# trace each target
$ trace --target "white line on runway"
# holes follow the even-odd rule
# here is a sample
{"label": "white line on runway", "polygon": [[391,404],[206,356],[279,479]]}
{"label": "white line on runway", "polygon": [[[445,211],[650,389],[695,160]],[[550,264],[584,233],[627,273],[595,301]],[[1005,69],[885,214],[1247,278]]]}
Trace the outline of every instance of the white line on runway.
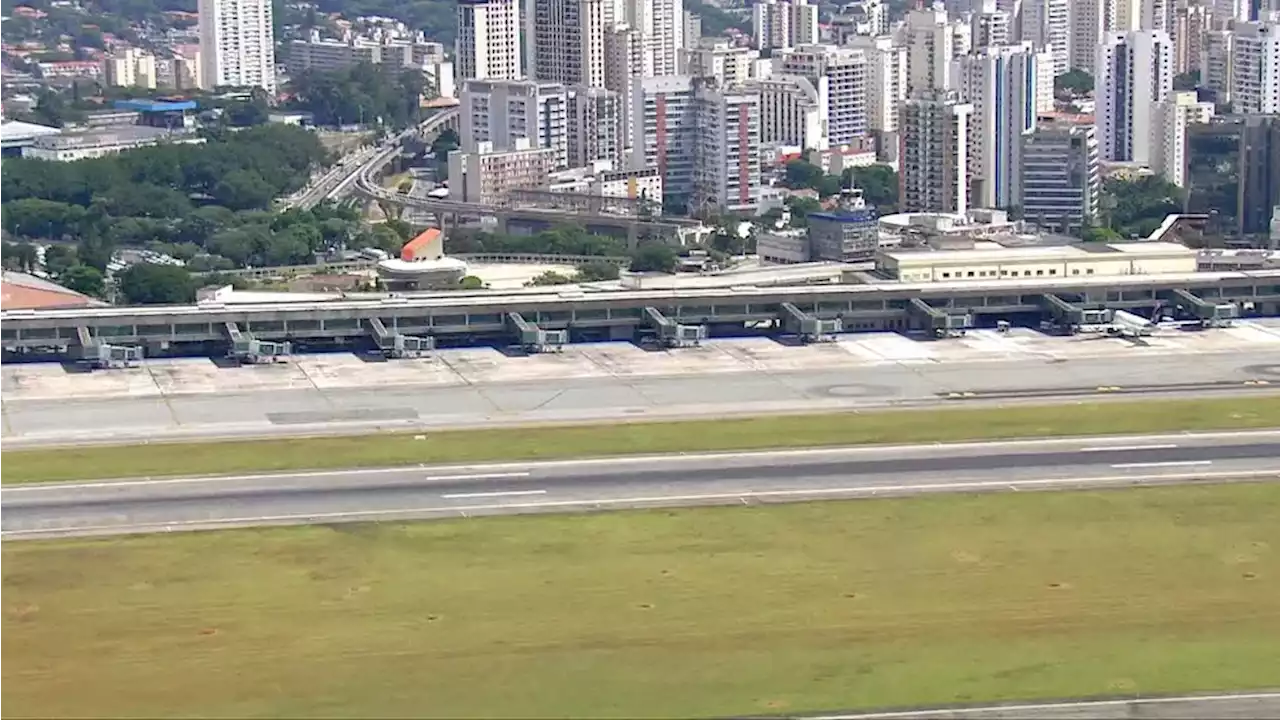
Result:
{"label": "white line on runway", "polygon": [[[252,481],[257,480],[280,480],[294,478],[337,477],[370,474],[404,474],[422,470],[424,466],[402,466],[364,470],[347,470],[292,472],[269,474],[164,479],[123,480],[119,481],[106,480],[84,483],[33,483],[4,488],[3,493],[27,492],[45,490],[76,490],[119,487],[188,484],[195,483]],[[421,479],[428,482],[443,482],[525,478],[531,476],[531,472],[496,472],[429,476]]]}
{"label": "white line on runway", "polygon": [[1208,466],[1213,462],[1209,460],[1201,461],[1174,461],[1112,464],[1110,467],[1116,469],[1157,468],[1176,467]]}
{"label": "white line on runway", "polygon": [[440,497],[447,499],[488,498],[511,496],[545,495],[547,490],[506,491],[444,494]]}
{"label": "white line on runway", "polygon": [[1081,452],[1106,452],[1137,451],[1175,449],[1179,446],[1176,444],[1152,444],[1150,445],[1105,446],[1081,448]]}
{"label": "white line on runway", "polygon": [[847,497],[876,497],[879,492],[978,491],[1050,488],[1084,488],[1117,484],[1139,485],[1150,481],[1163,482],[1265,478],[1280,480],[1280,470],[1272,469],[1263,471],[1234,471],[1230,472],[1108,476],[1089,478],[1064,478],[946,483],[880,485],[846,488],[827,488],[615,498],[458,506],[439,506],[397,509],[278,515],[179,521],[138,525],[71,526],[14,531],[0,531],[0,537],[10,537],[75,534],[151,532],[156,528],[212,528],[349,519],[372,520],[397,516],[404,520],[431,514],[523,510],[535,511],[587,507],[599,508],[653,505],[666,506],[697,503],[731,502],[744,499]]}
{"label": "white line on runway", "polygon": [[1126,706],[1132,704],[1171,704],[1187,702],[1245,701],[1254,700],[1280,700],[1280,693],[1249,693],[1245,694],[1234,694],[1133,699],[1032,704],[1000,705],[978,707],[880,712],[857,714],[815,716],[809,720],[887,720],[893,718],[935,718],[941,715],[960,715],[997,710],[1006,713],[1022,713],[1036,711],[1062,709],[1082,709]]}

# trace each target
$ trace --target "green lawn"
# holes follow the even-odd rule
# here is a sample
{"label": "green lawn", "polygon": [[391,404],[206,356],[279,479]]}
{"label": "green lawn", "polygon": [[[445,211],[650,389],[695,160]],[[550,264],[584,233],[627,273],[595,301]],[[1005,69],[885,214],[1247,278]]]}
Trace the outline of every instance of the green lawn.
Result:
{"label": "green lawn", "polygon": [[7,717],[575,716],[692,717],[1033,698],[1256,688],[1280,686],[1280,483],[1085,492],[957,496],[786,505],[141,536],[123,539],[4,543],[3,550],[3,682]]}
{"label": "green lawn", "polygon": [[421,463],[453,463],[614,455],[864,444],[928,442],[1084,434],[1107,434],[1280,427],[1280,394],[1248,397],[1191,400],[1116,402],[1026,406],[885,411],[672,422],[512,428],[429,432],[421,440],[409,433],[316,438],[7,451],[3,453],[3,483],[88,479],[380,466]]}

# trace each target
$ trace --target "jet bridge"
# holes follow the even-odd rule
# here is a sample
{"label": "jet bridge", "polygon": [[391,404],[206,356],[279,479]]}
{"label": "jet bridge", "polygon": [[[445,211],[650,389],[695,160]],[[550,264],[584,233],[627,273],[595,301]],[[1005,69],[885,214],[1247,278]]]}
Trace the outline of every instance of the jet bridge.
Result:
{"label": "jet bridge", "polygon": [[697,346],[707,338],[707,330],[705,326],[699,325],[683,325],[665,316],[661,311],[654,307],[648,306],[643,309],[643,315],[647,324],[657,332],[657,336],[662,345],[669,348],[675,348]]}
{"label": "jet bridge", "polygon": [[568,341],[568,330],[548,330],[540,328],[537,324],[529,322],[519,313],[515,311],[506,313],[506,324],[516,335],[520,346],[528,353],[561,352]]}
{"label": "jet bridge", "polygon": [[780,305],[783,312],[781,320],[784,330],[795,333],[803,343],[830,342],[835,340],[835,335],[843,331],[843,324],[840,318],[824,320],[811,315],[801,310],[792,303],[786,301]]}
{"label": "jet bridge", "polygon": [[388,330],[380,318],[374,318],[368,319],[368,324],[376,344],[379,349],[386,357],[399,359],[406,358],[416,358],[426,354],[435,349],[434,338],[409,336]]}
{"label": "jet bridge", "polygon": [[1210,328],[1229,327],[1239,316],[1239,307],[1233,303],[1215,304],[1203,299],[1184,289],[1174,289],[1160,294],[1163,300],[1198,319],[1202,327]]}
{"label": "jet bridge", "polygon": [[231,343],[231,349],[229,356],[241,363],[252,364],[259,364],[281,362],[291,354],[291,344],[287,342],[279,342],[259,340],[250,333],[241,331],[236,323],[228,321],[224,325],[225,332]]}
{"label": "jet bridge", "polygon": [[1041,305],[1054,317],[1051,326],[1068,334],[1084,331],[1096,331],[1113,323],[1113,311],[1103,308],[1086,308],[1068,301],[1053,293],[1047,293],[1040,296]]}
{"label": "jet bridge", "polygon": [[136,366],[143,357],[142,347],[137,346],[113,345],[94,338],[87,327],[79,325],[76,329],[77,338],[81,351],[81,358],[95,369],[118,369]]}
{"label": "jet bridge", "polygon": [[972,316],[968,313],[952,314],[933,307],[920,298],[911,298],[908,302],[908,311],[910,315],[921,321],[935,338],[946,338],[963,336],[968,328],[973,326]]}

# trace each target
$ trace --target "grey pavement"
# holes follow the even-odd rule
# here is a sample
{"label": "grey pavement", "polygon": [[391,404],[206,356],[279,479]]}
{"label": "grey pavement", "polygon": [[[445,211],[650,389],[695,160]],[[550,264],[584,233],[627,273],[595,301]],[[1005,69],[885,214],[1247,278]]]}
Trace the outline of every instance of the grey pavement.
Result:
{"label": "grey pavement", "polygon": [[1113,339],[1048,338],[1031,333],[1006,336],[975,334],[962,340],[928,343],[886,333],[867,333],[824,346],[790,347],[762,338],[715,341],[702,348],[650,353],[623,342],[574,346],[559,354],[513,358],[491,348],[447,350],[432,359],[378,362],[348,354],[302,356],[282,365],[227,368],[203,358],[152,361],[135,370],[77,374],[57,365],[6,365],[2,371],[4,436],[7,446],[225,437],[276,436],[517,424],[901,407],[990,400],[1010,402],[1134,393],[1175,395],[1280,390],[1280,327],[1233,327],[1234,335],[1183,334],[1136,345]]}
{"label": "grey pavement", "polygon": [[1214,695],[1027,704],[1023,703],[978,707],[914,710],[818,716],[809,720],[1153,720],[1280,720],[1280,692],[1255,692]]}
{"label": "grey pavement", "polygon": [[1280,432],[1276,431],[828,449],[753,453],[706,454],[439,467],[384,468],[240,476],[17,486],[0,489],[0,521],[5,539],[367,520],[423,519],[598,509],[874,497],[943,492],[1013,491],[1239,480],[1280,480]]}

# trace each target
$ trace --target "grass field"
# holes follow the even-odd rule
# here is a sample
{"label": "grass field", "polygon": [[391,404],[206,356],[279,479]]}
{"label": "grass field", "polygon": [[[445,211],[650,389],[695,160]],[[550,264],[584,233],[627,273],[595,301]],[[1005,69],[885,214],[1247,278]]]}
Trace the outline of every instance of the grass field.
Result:
{"label": "grass field", "polygon": [[658,453],[889,443],[904,443],[1046,436],[1260,428],[1280,427],[1280,395],[1219,399],[1098,403],[998,408],[872,412],[672,422],[447,431],[431,432],[417,440],[412,433],[313,438],[4,451],[4,484],[42,481],[403,465],[417,463],[453,463]]}
{"label": "grass field", "polygon": [[94,540],[3,544],[3,682],[7,717],[572,716],[717,716],[970,701],[1251,688],[1280,685],[1280,483],[1088,492],[1011,494],[375,525],[234,531]]}

